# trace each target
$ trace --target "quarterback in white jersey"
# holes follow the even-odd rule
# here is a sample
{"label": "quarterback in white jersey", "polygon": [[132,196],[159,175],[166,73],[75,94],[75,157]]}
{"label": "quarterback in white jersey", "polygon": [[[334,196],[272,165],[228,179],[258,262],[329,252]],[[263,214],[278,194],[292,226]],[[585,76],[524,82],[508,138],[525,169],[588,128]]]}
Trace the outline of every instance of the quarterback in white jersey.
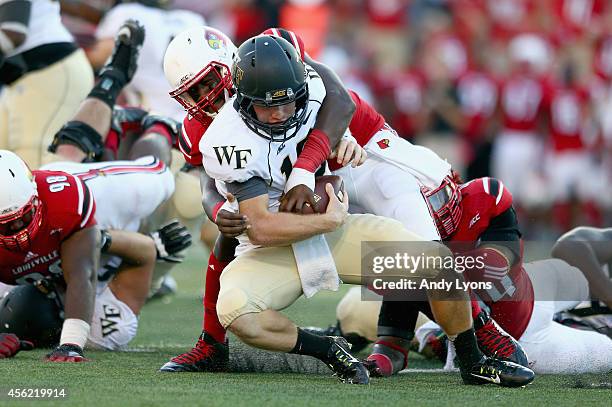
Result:
{"label": "quarterback in white jersey", "polygon": [[[269,197],[268,208],[271,212],[277,212],[287,179],[310,130],[314,125],[318,112],[326,93],[322,80],[313,69],[306,65],[308,98],[302,112],[297,113],[300,117],[296,127],[281,136],[264,137],[255,135],[242,119],[235,107],[237,103],[236,95],[224,105],[200,142],[200,148],[203,158],[204,167],[209,176],[216,180],[217,188],[223,196],[230,191],[225,183],[243,183],[253,178],[257,178],[265,181]],[[236,250],[237,255],[254,246],[244,232],[238,239],[240,244]]]}

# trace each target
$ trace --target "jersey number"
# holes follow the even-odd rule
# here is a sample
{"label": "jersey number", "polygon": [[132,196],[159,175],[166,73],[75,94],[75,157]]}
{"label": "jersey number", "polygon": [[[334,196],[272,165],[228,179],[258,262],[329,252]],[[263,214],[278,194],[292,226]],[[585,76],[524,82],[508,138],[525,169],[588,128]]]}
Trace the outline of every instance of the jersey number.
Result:
{"label": "jersey number", "polygon": [[46,178],[47,183],[49,184],[49,188],[50,192],[59,192],[63,191],[65,187],[70,186],[70,183],[67,182],[68,178],[65,176],[50,176]]}
{"label": "jersey number", "polygon": [[[283,161],[281,168],[281,173],[288,179],[292,171],[293,167],[293,163],[291,162],[290,155],[287,155]],[[308,138],[305,138],[296,145],[296,151],[298,157],[301,153]],[[326,165],[327,164],[323,163],[320,168],[316,171],[315,176],[319,176],[323,175],[325,171]]]}

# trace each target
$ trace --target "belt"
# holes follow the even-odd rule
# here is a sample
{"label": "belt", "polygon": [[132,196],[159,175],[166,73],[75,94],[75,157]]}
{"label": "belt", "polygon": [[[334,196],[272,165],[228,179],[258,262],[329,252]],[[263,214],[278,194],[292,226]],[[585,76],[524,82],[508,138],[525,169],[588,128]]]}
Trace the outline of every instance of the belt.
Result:
{"label": "belt", "polygon": [[7,58],[4,63],[0,68],[0,83],[8,85],[12,84],[26,74],[34,71],[43,69],[63,59],[79,48],[72,42],[62,42],[42,45]]}

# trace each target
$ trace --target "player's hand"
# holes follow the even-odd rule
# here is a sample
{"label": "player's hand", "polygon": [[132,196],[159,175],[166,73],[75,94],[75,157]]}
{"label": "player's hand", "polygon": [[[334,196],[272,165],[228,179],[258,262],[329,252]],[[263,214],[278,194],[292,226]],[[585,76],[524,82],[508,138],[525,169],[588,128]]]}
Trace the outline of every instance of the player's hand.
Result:
{"label": "player's hand", "polygon": [[336,227],[341,226],[345,221],[348,216],[348,212],[349,204],[348,195],[344,189],[342,192],[342,200],[339,200],[335,193],[332,184],[327,183],[325,187],[327,193],[329,197],[329,201],[326,210],[326,215],[330,216]]}
{"label": "player's hand", "polygon": [[89,361],[83,356],[83,349],[79,346],[75,344],[62,344],[57,347],[50,353],[46,355],[46,360],[53,362],[72,362],[76,363]]}
{"label": "player's hand", "polygon": [[[249,227],[248,216],[239,213],[235,213],[221,208],[216,215],[215,222],[221,234],[229,238],[234,238],[245,232]],[[228,193],[225,198],[231,203],[235,201],[235,198],[232,194]]]}
{"label": "player's hand", "polygon": [[29,341],[21,340],[14,334],[10,333],[0,333],[0,359],[13,357],[21,350],[27,351],[28,350],[32,350],[34,347],[33,343]]}
{"label": "player's hand", "polygon": [[367,157],[367,153],[357,142],[352,139],[343,138],[338,144],[337,148],[330,154],[329,159],[336,158],[337,163],[343,167],[350,163],[354,168],[364,163]]}
{"label": "player's hand", "polygon": [[178,220],[173,220],[159,229],[150,234],[151,238],[154,240],[157,252],[157,259],[163,261],[171,263],[180,263],[184,260],[184,256],[179,253],[188,248],[192,243],[192,237],[186,226],[182,225]]}
{"label": "player's hand", "polygon": [[309,205],[313,208],[315,204],[314,193],[308,186],[302,184],[298,184],[284,194],[280,201],[279,212],[290,212],[301,213],[304,205]]}

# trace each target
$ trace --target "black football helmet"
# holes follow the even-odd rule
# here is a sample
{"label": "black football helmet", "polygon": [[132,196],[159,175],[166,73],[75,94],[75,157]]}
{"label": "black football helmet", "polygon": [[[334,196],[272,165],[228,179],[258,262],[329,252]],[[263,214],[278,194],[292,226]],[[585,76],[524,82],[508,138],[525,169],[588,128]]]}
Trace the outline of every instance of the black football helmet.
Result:
{"label": "black football helmet", "polygon": [[33,285],[21,285],[12,289],[0,302],[0,333],[14,333],[21,339],[31,341],[38,347],[53,347],[59,343],[63,322],[63,312],[56,293],[44,294]]}
{"label": "black football helmet", "polygon": [[[238,49],[234,58],[232,69],[232,78],[237,94],[235,105],[241,117],[248,127],[257,134],[272,141],[284,141],[294,136],[301,126],[306,114],[308,98],[308,89],[305,66],[295,48],[288,42],[282,38],[269,35],[260,35],[252,38],[244,42]],[[287,104],[292,102],[296,103],[295,114],[283,123],[268,124],[258,120],[252,105],[257,105],[269,107]]]}

